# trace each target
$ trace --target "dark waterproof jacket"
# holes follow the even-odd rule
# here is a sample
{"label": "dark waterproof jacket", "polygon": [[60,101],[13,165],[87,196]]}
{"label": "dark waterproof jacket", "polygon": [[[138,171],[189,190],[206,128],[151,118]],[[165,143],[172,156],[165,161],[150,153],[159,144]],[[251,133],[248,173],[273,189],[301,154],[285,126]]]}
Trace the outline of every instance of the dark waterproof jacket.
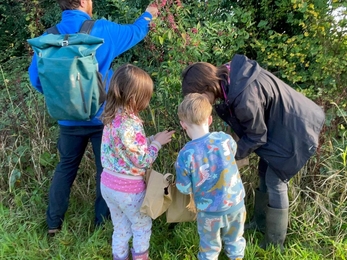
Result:
{"label": "dark waterproof jacket", "polygon": [[324,113],[319,106],[263,68],[256,62],[242,55],[235,55],[230,64],[230,85],[224,87],[227,97],[225,101],[215,106],[217,113],[235,132],[239,137],[236,159],[238,160],[246,157],[253,151],[268,163],[268,164],[285,183],[297,173],[314,153],[318,144],[318,138],[325,119]]}

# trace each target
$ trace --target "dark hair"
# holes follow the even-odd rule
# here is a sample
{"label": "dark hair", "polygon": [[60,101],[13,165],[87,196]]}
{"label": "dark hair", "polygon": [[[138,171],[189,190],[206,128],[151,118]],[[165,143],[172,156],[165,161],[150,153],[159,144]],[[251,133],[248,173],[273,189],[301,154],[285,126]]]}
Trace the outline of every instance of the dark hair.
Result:
{"label": "dark hair", "polygon": [[109,89],[107,94],[106,103],[104,111],[102,115],[102,120],[105,125],[111,123],[115,116],[119,108],[123,108],[125,112],[129,112],[137,114],[148,106],[153,92],[153,82],[149,74],[140,68],[136,66],[130,64],[126,64],[119,67],[114,73],[111,79]]}
{"label": "dark hair", "polygon": [[62,11],[69,10],[74,10],[79,8],[80,6],[80,0],[57,0],[58,3]]}
{"label": "dark hair", "polygon": [[221,86],[220,88],[221,83],[228,84],[228,68],[224,65],[218,67],[206,62],[198,62],[188,66],[182,73],[182,92],[184,96],[190,93],[198,93],[202,94],[208,92],[213,93],[216,98],[222,98]]}

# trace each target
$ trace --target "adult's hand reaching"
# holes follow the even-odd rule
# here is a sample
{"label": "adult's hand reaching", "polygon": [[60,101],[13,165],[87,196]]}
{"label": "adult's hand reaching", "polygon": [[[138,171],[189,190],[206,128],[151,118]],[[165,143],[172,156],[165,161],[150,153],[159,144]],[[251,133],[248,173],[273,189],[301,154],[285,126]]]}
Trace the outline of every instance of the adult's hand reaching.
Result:
{"label": "adult's hand reaching", "polygon": [[152,19],[156,19],[158,15],[158,9],[155,3],[150,4],[147,8],[146,11],[147,12],[148,12],[152,15]]}

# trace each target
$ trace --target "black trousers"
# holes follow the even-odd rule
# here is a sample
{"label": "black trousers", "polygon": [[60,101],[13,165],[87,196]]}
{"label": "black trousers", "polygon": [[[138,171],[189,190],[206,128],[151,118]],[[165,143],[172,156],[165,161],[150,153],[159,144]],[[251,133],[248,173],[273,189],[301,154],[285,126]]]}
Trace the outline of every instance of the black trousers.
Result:
{"label": "black trousers", "polygon": [[96,170],[96,189],[95,212],[95,225],[99,225],[102,224],[104,219],[109,217],[109,211],[100,191],[100,176],[103,169],[101,163],[100,153],[103,125],[98,126],[60,126],[60,130],[58,142],[58,148],[60,156],[60,161],[56,168],[50,188],[49,195],[49,199],[47,213],[47,222],[49,229],[60,228],[64,219],[64,216],[68,208],[71,187],[76,177],[79,166],[89,141],[91,142],[95,158]]}
{"label": "black trousers", "polygon": [[258,172],[260,180],[258,189],[262,192],[267,192],[269,196],[269,206],[273,208],[281,209],[285,209],[289,207],[288,188],[288,183],[283,182],[272,169],[268,166],[267,162],[260,158],[258,166]]}

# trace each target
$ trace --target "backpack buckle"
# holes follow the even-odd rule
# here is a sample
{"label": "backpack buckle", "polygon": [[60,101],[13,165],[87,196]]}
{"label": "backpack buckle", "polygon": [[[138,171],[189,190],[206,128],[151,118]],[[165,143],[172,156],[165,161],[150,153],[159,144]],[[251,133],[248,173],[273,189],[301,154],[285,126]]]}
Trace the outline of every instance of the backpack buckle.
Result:
{"label": "backpack buckle", "polygon": [[64,37],[63,41],[62,42],[62,46],[68,46],[69,42],[68,41],[69,36],[67,33]]}

